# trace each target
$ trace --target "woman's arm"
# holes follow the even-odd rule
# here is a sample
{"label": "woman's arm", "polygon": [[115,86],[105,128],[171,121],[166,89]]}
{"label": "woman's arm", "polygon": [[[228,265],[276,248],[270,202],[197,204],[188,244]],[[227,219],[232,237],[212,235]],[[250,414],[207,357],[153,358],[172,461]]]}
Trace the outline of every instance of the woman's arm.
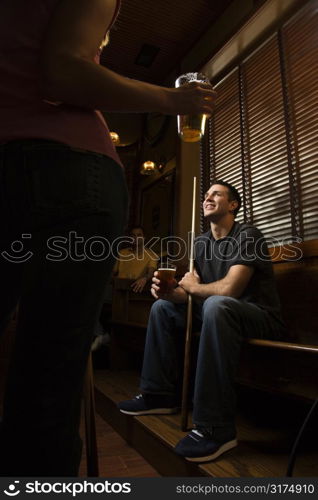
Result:
{"label": "woman's arm", "polygon": [[43,72],[43,97],[50,100],[65,102],[77,106],[115,112],[148,112],[155,111],[167,114],[212,113],[216,93],[210,87],[194,83],[176,89],[162,87],[124,77],[94,62],[94,58],[113,16],[116,4],[115,0],[62,0],[58,4],[50,22],[46,38],[44,42],[42,62]]}

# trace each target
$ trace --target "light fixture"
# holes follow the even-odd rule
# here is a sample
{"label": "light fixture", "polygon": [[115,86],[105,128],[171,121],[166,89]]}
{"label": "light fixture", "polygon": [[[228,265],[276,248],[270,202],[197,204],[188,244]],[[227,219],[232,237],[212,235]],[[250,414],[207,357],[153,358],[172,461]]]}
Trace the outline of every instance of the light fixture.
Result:
{"label": "light fixture", "polygon": [[156,166],[155,162],[148,160],[149,161],[145,161],[141,166],[140,173],[143,175],[151,175],[155,172],[156,168]]}
{"label": "light fixture", "polygon": [[110,134],[111,139],[114,145],[118,145],[120,143],[120,139],[119,135],[115,132],[111,131]]}
{"label": "light fixture", "polygon": [[158,162],[157,168],[160,173],[164,173],[163,172],[166,166],[167,162],[167,160],[165,156],[161,155]]}

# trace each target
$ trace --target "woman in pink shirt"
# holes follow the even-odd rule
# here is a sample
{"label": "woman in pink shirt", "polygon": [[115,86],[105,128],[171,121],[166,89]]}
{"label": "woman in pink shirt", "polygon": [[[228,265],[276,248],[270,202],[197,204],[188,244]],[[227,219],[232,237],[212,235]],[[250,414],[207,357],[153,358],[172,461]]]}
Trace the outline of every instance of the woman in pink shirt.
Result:
{"label": "woman in pink shirt", "polygon": [[127,211],[127,193],[122,166],[110,139],[107,126],[99,110],[118,112],[158,112],[166,114],[212,113],[215,94],[211,87],[192,84],[176,89],[157,86],[123,77],[98,64],[99,49],[118,12],[119,0],[1,0],[0,7],[0,217],[1,230],[0,271],[1,275],[0,304],[2,329],[19,301],[19,313],[16,341],[6,388],[3,418],[0,435],[0,476],[77,476],[81,454],[81,444],[78,434],[82,384],[95,323],[99,314],[105,284],[110,274],[114,261],[110,245],[122,233]]}

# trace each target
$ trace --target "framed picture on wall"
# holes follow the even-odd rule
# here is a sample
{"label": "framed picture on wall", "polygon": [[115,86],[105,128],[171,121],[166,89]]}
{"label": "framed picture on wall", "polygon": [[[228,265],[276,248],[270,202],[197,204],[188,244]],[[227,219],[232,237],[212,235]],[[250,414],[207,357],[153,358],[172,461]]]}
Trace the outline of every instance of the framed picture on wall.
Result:
{"label": "framed picture on wall", "polygon": [[163,245],[163,253],[161,246],[161,240],[173,235],[173,222],[174,206],[175,184],[175,173],[174,170],[162,176],[157,180],[142,190],[141,199],[141,209],[140,220],[145,232],[146,241],[154,237],[161,239],[155,244],[157,245],[150,247],[159,254],[165,253],[164,249],[166,245]]}

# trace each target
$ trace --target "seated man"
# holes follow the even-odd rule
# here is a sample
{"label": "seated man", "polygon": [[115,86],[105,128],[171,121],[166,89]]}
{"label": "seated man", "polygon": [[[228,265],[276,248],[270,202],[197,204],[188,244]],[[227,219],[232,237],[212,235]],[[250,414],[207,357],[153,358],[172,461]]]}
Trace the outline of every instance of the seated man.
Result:
{"label": "seated man", "polygon": [[237,445],[235,422],[235,377],[238,365],[242,337],[280,337],[284,326],[281,319],[279,301],[275,286],[272,266],[266,243],[261,232],[254,225],[235,223],[235,217],[241,205],[240,195],[234,187],[223,181],[215,181],[206,194],[203,204],[204,215],[210,223],[211,230],[195,239],[195,273],[186,273],[177,286],[166,294],[162,293],[157,272],[153,279],[152,294],[158,300],[153,304],[149,319],[140,387],[142,393],[132,400],[120,402],[118,406],[123,413],[135,415],[173,413],[177,410],[178,400],[177,388],[181,365],[178,359],[177,341],[184,337],[186,325],[186,304],[188,294],[193,295],[193,328],[201,330],[195,377],[193,404],[193,420],[195,428],[176,445],[175,452],[191,461],[204,462],[215,458],[227,450]]}
{"label": "seated man", "polygon": [[150,249],[145,246],[144,242],[145,240],[143,228],[140,226],[133,226],[130,232],[131,243],[131,247],[120,250],[113,273],[115,277],[132,279],[136,280],[131,285],[133,292],[142,292],[148,281],[150,281],[157,267],[158,256]]}

